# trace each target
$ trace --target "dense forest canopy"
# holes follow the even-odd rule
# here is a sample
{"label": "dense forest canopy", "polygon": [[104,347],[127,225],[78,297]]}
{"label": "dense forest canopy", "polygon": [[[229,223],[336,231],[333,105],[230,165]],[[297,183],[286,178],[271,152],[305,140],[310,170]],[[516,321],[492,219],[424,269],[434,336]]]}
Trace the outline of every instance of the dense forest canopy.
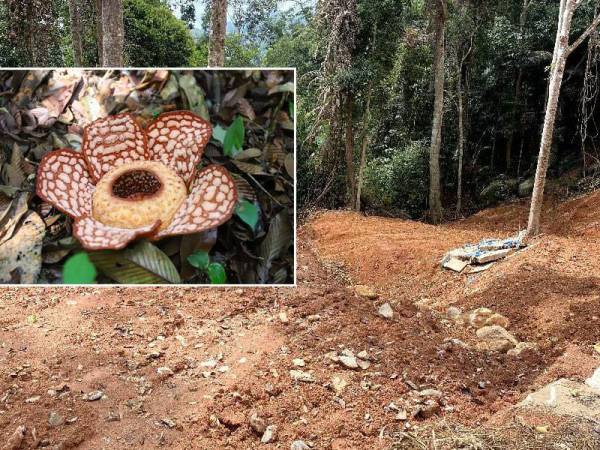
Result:
{"label": "dense forest canopy", "polygon": [[[570,41],[579,44],[564,54],[565,64],[561,72],[555,124],[548,133],[551,138],[548,173],[551,178],[572,173],[569,190],[594,186],[600,159],[596,102],[598,98],[598,35],[594,23],[600,8],[597,0],[520,0],[498,1],[474,0],[338,0],[256,1],[122,0],[121,5],[124,25],[123,64],[142,66],[205,66],[209,61],[215,8],[225,8],[227,21],[223,52],[223,66],[269,65],[298,67],[298,206],[354,207],[391,215],[430,219],[431,175],[437,167],[441,185],[438,194],[445,219],[453,218],[503,200],[532,193],[548,99],[548,82],[554,75],[552,64],[555,47],[558,17],[568,16]],[[100,65],[102,46],[95,13],[105,0],[87,3],[75,12],[68,0],[22,2],[11,0],[0,5],[0,66],[65,65],[76,64],[78,47],[82,66]],[[439,159],[432,161],[433,150],[439,145]]]}

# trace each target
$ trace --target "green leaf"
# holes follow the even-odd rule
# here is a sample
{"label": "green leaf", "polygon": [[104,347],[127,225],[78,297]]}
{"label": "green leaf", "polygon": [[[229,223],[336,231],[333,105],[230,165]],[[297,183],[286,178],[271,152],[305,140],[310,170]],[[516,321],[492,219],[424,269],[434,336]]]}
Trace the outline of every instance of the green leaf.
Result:
{"label": "green leaf", "polygon": [[207,268],[207,273],[212,284],[223,284],[227,282],[226,274],[223,266],[219,263],[210,263]]}
{"label": "green leaf", "polygon": [[188,256],[187,259],[190,264],[198,269],[207,270],[209,263],[210,258],[208,252],[200,250]]}
{"label": "green leaf", "polygon": [[214,139],[224,144],[226,134],[227,130],[220,125],[216,125],[213,129],[213,133],[212,135]]}
{"label": "green leaf", "polygon": [[63,283],[68,284],[91,284],[95,282],[97,272],[95,267],[92,263],[87,253],[83,252],[80,252],[68,258],[63,267]]}
{"label": "green leaf", "polygon": [[137,243],[133,248],[120,251],[105,251],[95,252],[90,255],[91,259],[101,272],[118,283],[129,284],[149,284],[180,283],[181,279],[174,264],[165,253],[148,241],[144,240]]}
{"label": "green leaf", "polygon": [[241,220],[245,223],[254,231],[259,218],[259,208],[255,204],[243,199],[238,204],[235,212]]}
{"label": "green leaf", "polygon": [[237,116],[233,123],[229,127],[226,132],[223,144],[224,153],[226,156],[233,157],[237,153],[242,150],[245,134],[244,124],[243,120],[241,116]]}
{"label": "green leaf", "polygon": [[289,115],[292,120],[294,116],[294,103],[295,102],[291,101],[289,103]]}

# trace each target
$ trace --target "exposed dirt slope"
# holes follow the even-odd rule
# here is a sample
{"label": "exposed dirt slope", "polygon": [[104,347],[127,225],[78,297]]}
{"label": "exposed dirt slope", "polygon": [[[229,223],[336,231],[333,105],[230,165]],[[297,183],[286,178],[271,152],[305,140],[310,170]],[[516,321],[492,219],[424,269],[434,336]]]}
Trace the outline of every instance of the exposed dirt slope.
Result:
{"label": "exposed dirt slope", "polygon": [[[600,340],[600,245],[600,233],[594,217],[600,217],[600,196],[596,194],[560,205],[549,214],[547,233],[529,248],[477,275],[459,275],[439,269],[439,259],[448,249],[489,236],[508,236],[517,228],[501,224],[513,224],[523,218],[523,207],[516,204],[489,210],[461,222],[439,227],[412,222],[363,216],[346,212],[323,212],[301,228],[299,236],[299,286],[294,289],[5,289],[0,292],[0,447],[23,425],[27,430],[19,448],[27,449],[39,444],[50,448],[111,449],[147,448],[204,449],[290,448],[291,442],[299,438],[319,449],[423,448],[403,432],[441,423],[477,427],[521,400],[529,392],[560,376],[585,378],[600,361],[590,345]],[[485,305],[510,319],[509,330],[521,340],[537,344],[539,350],[516,357],[473,350],[474,330],[449,320],[445,310],[451,304],[466,310]],[[509,430],[492,442],[492,429],[478,435],[443,425],[456,436],[468,436],[488,448],[546,448],[573,438],[552,422],[551,432],[539,436],[526,424],[517,430],[520,437],[515,439]],[[429,388],[441,391],[440,408],[429,419],[409,417],[423,401],[416,392]],[[348,369],[326,355],[344,350],[368,352],[369,368]],[[248,421],[253,412],[278,429],[275,441],[263,445]],[[354,283],[372,286],[380,296],[373,301],[355,294]],[[392,320],[378,316],[376,309],[387,301],[395,311]],[[313,382],[293,381],[290,369],[308,373]],[[456,440],[439,441],[437,448],[457,448]],[[105,397],[90,401],[83,396],[100,390]],[[395,418],[403,408],[408,412],[408,421]],[[470,346],[451,345],[449,339],[459,339]]]}

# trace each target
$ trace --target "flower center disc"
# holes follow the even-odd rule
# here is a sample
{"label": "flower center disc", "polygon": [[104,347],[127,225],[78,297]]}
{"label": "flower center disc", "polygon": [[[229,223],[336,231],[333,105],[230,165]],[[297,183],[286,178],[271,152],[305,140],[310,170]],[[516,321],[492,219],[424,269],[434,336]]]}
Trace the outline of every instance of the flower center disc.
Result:
{"label": "flower center disc", "polygon": [[152,172],[145,170],[134,170],[123,173],[115,180],[112,186],[112,194],[123,199],[137,200],[151,196],[157,193],[161,189],[162,184],[157,176]]}

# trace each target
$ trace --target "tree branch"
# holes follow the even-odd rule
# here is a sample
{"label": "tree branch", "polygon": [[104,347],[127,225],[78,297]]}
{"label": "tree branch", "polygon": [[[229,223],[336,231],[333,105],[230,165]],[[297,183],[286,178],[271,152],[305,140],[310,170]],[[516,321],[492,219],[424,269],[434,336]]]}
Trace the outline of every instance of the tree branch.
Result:
{"label": "tree branch", "polygon": [[566,54],[567,56],[571,54],[600,24],[600,15],[595,17],[595,18],[587,29],[580,35],[578,39],[571,44],[567,49]]}

